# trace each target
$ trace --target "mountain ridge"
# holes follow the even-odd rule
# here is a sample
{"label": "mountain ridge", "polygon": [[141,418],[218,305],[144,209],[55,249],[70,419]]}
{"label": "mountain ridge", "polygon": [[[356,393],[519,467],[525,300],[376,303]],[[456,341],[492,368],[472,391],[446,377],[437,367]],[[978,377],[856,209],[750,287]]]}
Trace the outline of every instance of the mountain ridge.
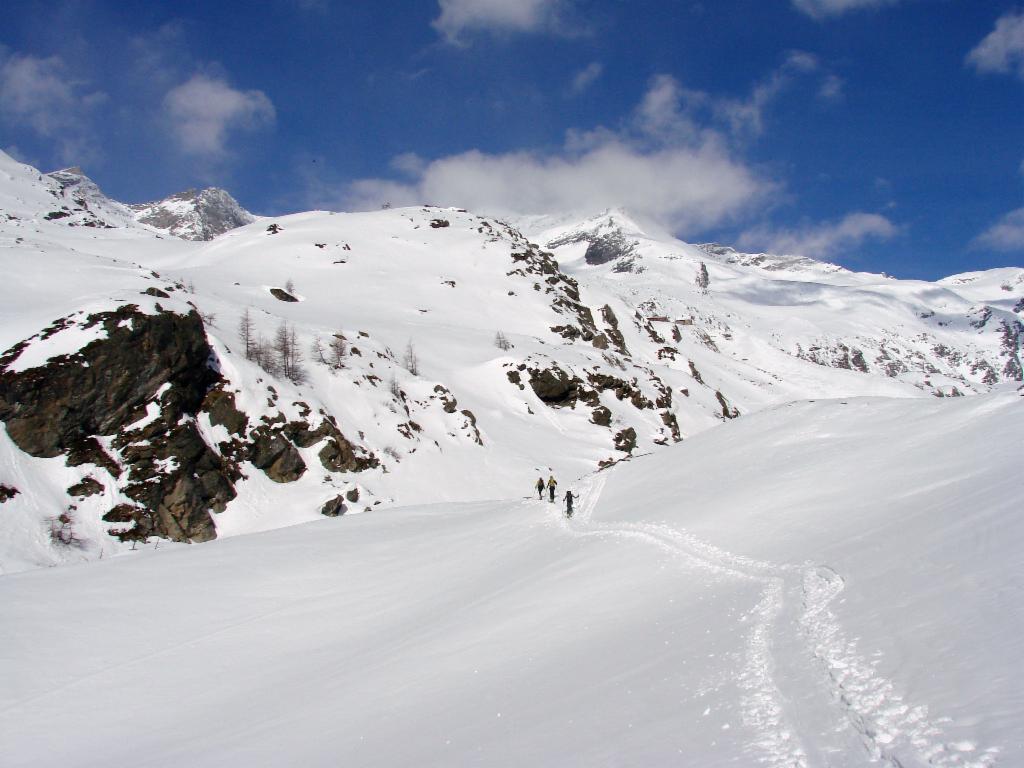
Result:
{"label": "mountain ridge", "polygon": [[[782,259],[771,269],[648,232],[617,211],[575,221],[531,221],[526,235],[513,223],[459,209],[422,206],[358,213],[312,212],[255,220],[206,242],[170,238],[139,222],[100,228],[67,225],[106,208],[89,195],[70,217],[47,218],[57,180],[26,167],[9,167],[0,184],[0,200],[16,201],[0,224],[0,244],[16,257],[0,299],[0,399],[8,426],[0,443],[0,484],[20,492],[4,501],[6,533],[0,564],[6,570],[101,556],[153,536],[183,540],[235,535],[399,503],[486,499],[518,493],[531,474],[575,476],[672,444],[729,420],[793,400],[866,396],[915,397],[981,394],[1003,381],[1020,382],[1024,269],[931,283],[835,270]],[[186,370],[211,365],[216,374],[206,395],[183,406],[171,367],[156,373],[116,419],[62,425],[76,449],[33,455],[12,441],[11,422],[29,377],[88,389],[117,376],[96,366],[126,353],[147,357],[159,337],[141,329],[186,327],[172,317],[186,317],[199,339],[166,339],[191,354]],[[39,537],[61,514],[73,519],[80,547]],[[610,233],[627,245],[607,260],[586,257]],[[209,488],[184,485],[180,469],[201,460]],[[105,348],[117,339],[130,347],[117,355]],[[695,283],[701,264],[708,270],[709,286]]]}

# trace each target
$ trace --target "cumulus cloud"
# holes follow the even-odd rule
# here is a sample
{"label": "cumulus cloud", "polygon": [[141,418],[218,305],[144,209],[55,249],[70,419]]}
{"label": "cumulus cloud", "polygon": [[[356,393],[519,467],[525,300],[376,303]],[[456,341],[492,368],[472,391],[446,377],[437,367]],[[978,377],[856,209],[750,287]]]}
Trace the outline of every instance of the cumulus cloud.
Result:
{"label": "cumulus cloud", "polygon": [[26,127],[43,137],[53,140],[59,146],[62,159],[67,162],[81,162],[85,156],[91,155],[88,120],[89,113],[108,98],[103,92],[90,90],[86,83],[71,76],[61,58],[56,56],[44,58],[29,55],[11,54],[0,45],[0,116],[9,124]]}
{"label": "cumulus cloud", "polygon": [[439,0],[440,16],[431,23],[448,42],[457,44],[462,42],[468,33],[481,32],[563,32],[562,22],[569,0]]}
{"label": "cumulus cloud", "polygon": [[798,10],[814,18],[819,19],[840,15],[849,11],[864,8],[875,7],[892,4],[900,0],[792,0],[793,6]]}
{"label": "cumulus cloud", "polygon": [[575,94],[579,94],[585,91],[600,77],[603,72],[603,65],[598,62],[593,62],[575,74],[571,83],[571,91]]}
{"label": "cumulus cloud", "polygon": [[898,227],[885,217],[877,214],[856,212],[845,215],[841,220],[806,226],[795,229],[780,229],[756,228],[743,233],[739,240],[740,248],[791,255],[802,255],[821,260],[857,247],[870,238],[885,240],[897,235]]}
{"label": "cumulus cloud", "polygon": [[394,164],[405,173],[405,180],[363,179],[350,185],[341,203],[348,208],[376,208],[386,201],[396,205],[423,203],[461,206],[496,213],[541,213],[555,211],[589,213],[611,207],[625,207],[680,232],[695,233],[733,217],[768,194],[775,186],[730,152],[722,136],[710,129],[702,129],[686,117],[681,105],[684,92],[672,78],[657,77],[628,121],[617,131],[603,126],[587,132],[569,134],[560,152],[548,153],[525,151],[491,154],[474,150],[429,161],[403,156]]}
{"label": "cumulus cloud", "polygon": [[999,251],[1024,251],[1024,208],[1020,208],[1008,213],[975,239],[971,246],[977,248],[987,248]]}
{"label": "cumulus cloud", "polygon": [[1024,11],[1015,13],[1011,11],[997,20],[994,30],[981,41],[967,56],[967,63],[982,72],[1014,74],[1024,80]]}
{"label": "cumulus cloud", "polygon": [[170,90],[164,98],[164,107],[171,131],[185,153],[198,156],[215,157],[225,154],[227,141],[231,131],[252,131],[272,124],[277,116],[269,98],[260,90],[239,91],[233,88],[223,79],[202,74],[196,74],[186,82]]}

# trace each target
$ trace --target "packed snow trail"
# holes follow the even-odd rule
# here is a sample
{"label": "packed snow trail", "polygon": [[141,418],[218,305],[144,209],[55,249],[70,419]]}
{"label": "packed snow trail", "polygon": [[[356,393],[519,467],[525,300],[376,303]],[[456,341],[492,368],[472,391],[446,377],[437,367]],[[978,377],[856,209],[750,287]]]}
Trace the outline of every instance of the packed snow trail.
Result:
{"label": "packed snow trail", "polygon": [[[828,566],[775,564],[727,552],[680,529],[661,523],[595,523],[592,518],[607,480],[607,472],[596,472],[577,481],[579,508],[567,525],[575,536],[615,538],[652,545],[694,566],[720,575],[759,583],[763,597],[746,617],[751,625],[739,678],[745,692],[744,719],[758,734],[759,761],[774,768],[807,768],[818,765],[833,767],[862,765],[864,760],[893,768],[990,768],[996,764],[999,748],[980,750],[972,740],[943,740],[944,719],[930,719],[927,705],[912,705],[857,652],[857,642],[846,639],[830,606],[846,586],[843,578]],[[815,745],[810,751],[799,734],[803,723],[821,719],[820,713],[797,712],[775,681],[781,664],[772,650],[786,633],[800,642],[802,659],[817,669],[817,684],[827,695],[827,708],[832,710],[830,734],[812,733],[804,738]],[[857,745],[848,737],[851,731],[857,735]]]}

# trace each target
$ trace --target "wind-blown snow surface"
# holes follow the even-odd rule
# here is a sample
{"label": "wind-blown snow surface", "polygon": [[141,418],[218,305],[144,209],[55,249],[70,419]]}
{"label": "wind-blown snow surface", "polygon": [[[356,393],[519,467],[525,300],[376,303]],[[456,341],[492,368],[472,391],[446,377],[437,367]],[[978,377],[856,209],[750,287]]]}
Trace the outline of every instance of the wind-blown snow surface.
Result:
{"label": "wind-blown snow surface", "polygon": [[780,406],[710,430],[686,442],[579,480],[579,514],[567,522],[553,505],[532,498],[400,508],[186,547],[141,552],[92,564],[9,575],[0,580],[0,750],[6,766],[337,766],[613,766],[1015,766],[1024,763],[1022,569],[1019,471],[1024,400],[1013,388],[971,398],[836,400]]}

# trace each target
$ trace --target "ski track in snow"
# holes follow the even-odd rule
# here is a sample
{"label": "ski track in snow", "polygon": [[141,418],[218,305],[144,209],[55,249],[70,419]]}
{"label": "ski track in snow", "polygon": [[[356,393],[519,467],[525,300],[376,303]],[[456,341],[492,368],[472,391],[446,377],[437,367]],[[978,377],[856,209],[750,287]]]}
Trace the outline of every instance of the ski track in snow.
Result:
{"label": "ski track in snow", "polygon": [[[629,540],[655,546],[690,565],[716,574],[761,584],[762,597],[746,618],[751,625],[738,678],[744,691],[743,714],[746,723],[759,735],[755,742],[761,764],[779,768],[870,764],[900,768],[993,768],[1001,751],[997,746],[982,750],[970,739],[944,739],[943,726],[952,722],[946,718],[930,718],[927,705],[912,704],[858,652],[857,641],[846,638],[830,605],[845,588],[844,579],[829,567],[810,563],[802,565],[769,563],[728,552],[673,526],[655,523],[593,523],[592,517],[607,478],[600,471],[578,481],[580,506],[573,518],[584,530],[566,527],[573,535]],[[814,666],[838,722],[855,731],[865,753],[840,756],[841,748],[828,750],[840,761],[819,763],[809,757],[775,680],[774,634],[788,629],[796,634],[809,664]],[[799,616],[782,622],[788,599],[799,605]]]}

